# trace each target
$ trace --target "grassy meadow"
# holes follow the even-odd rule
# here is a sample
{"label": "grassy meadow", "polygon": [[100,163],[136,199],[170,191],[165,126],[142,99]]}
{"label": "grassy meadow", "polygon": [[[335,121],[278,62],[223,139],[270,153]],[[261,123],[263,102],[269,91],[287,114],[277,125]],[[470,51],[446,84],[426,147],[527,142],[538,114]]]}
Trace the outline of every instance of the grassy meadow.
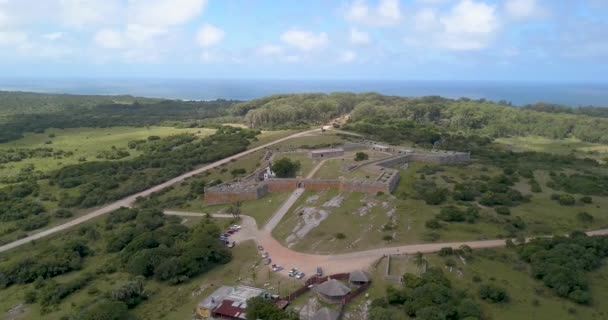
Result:
{"label": "grassy meadow", "polygon": [[168,127],[133,127],[91,128],[57,129],[49,129],[42,133],[27,133],[22,139],[0,144],[0,149],[23,148],[42,148],[49,147],[54,149],[73,152],[73,156],[56,159],[52,158],[31,158],[16,162],[12,162],[0,165],[0,175],[16,175],[22,168],[32,165],[38,170],[48,172],[66,165],[78,163],[80,158],[84,158],[88,161],[95,161],[99,152],[109,150],[113,147],[126,150],[130,155],[122,159],[134,158],[141,153],[137,150],[128,148],[128,141],[145,139],[150,136],[164,137],[184,133],[195,134],[203,136],[212,134],[216,130],[203,128],[183,129]]}

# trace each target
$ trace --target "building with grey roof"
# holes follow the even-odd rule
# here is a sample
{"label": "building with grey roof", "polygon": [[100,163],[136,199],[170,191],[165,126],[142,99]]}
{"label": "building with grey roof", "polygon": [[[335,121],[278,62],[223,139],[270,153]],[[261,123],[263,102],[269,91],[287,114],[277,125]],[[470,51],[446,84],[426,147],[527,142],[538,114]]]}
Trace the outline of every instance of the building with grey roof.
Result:
{"label": "building with grey roof", "polygon": [[366,283],[370,282],[370,278],[368,274],[366,272],[362,271],[354,271],[350,273],[349,277],[349,281],[351,284],[358,285],[362,285]]}
{"label": "building with grey roof", "polygon": [[323,301],[330,303],[340,303],[344,297],[348,295],[352,291],[347,285],[342,282],[335,279],[331,279],[313,287],[312,291],[316,292]]}

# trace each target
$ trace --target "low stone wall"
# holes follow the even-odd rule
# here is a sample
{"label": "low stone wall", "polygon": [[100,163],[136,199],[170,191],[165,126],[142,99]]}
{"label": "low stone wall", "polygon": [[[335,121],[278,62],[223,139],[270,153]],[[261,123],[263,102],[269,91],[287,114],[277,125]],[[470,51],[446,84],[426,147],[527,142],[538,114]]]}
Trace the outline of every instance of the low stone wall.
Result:
{"label": "low stone wall", "polygon": [[211,189],[207,190],[204,196],[204,200],[205,204],[211,205],[218,204],[231,203],[239,201],[252,200],[256,200],[262,197],[268,193],[268,186],[265,184],[261,184],[254,186],[249,186],[248,188],[240,189],[225,190],[217,189],[218,190]]}

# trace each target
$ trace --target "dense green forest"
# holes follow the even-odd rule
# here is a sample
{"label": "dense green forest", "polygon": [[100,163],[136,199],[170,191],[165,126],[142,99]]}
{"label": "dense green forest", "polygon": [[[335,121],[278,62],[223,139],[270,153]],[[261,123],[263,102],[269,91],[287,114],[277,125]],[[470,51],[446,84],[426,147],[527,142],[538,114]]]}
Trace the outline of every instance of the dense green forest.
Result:
{"label": "dense green forest", "polygon": [[[41,132],[49,128],[107,127],[124,126],[133,126],[138,127],[165,124],[176,126],[200,126],[202,120],[227,116],[227,108],[236,102],[228,100],[202,101],[204,102],[169,100],[143,102],[135,101],[130,104],[115,103],[115,102],[96,104],[89,106],[87,101],[85,97],[82,104],[71,103],[65,105],[61,108],[36,108],[41,111],[29,113],[17,113],[6,115],[0,123],[0,143],[19,139],[27,132]],[[10,104],[7,108],[2,104],[0,108],[0,113],[4,110],[10,114]]]}
{"label": "dense green forest", "polygon": [[[41,242],[26,254],[0,259],[0,289],[18,285],[29,285],[24,297],[26,304],[39,304],[41,314],[31,316],[44,318],[45,314],[58,311],[58,304],[71,295],[88,288],[88,300],[74,308],[75,312],[64,318],[75,319],[126,319],[130,310],[155,292],[148,292],[144,289],[151,280],[172,284],[187,282],[190,278],[206,272],[231,260],[231,253],[218,238],[221,229],[209,220],[203,220],[190,229],[182,224],[179,218],[164,215],[159,209],[132,209],[122,208],[111,213],[101,221],[78,228],[60,236],[52,242]],[[102,291],[92,287],[94,280],[114,276],[127,279],[113,284],[111,289]],[[61,277],[71,272],[74,277]]]}
{"label": "dense green forest", "polygon": [[71,107],[86,108],[91,108],[103,104],[131,104],[137,101],[141,103],[151,103],[161,100],[151,98],[135,97],[126,95],[118,96],[96,95],[81,95],[59,94],[53,94],[26,92],[0,91],[0,117],[7,115],[16,114],[50,113],[64,110]]}
{"label": "dense green forest", "polygon": [[231,109],[232,115],[245,116],[246,123],[253,127],[281,127],[308,124],[320,124],[345,113],[352,112],[348,126],[349,129],[365,133],[376,133],[389,142],[397,142],[395,136],[402,137],[408,134],[417,140],[432,143],[438,141],[443,133],[471,135],[472,134],[493,137],[536,135],[556,139],[575,137],[584,141],[604,143],[608,143],[608,119],[603,119],[604,109],[594,108],[583,108],[575,109],[571,112],[543,112],[536,111],[535,107],[519,108],[483,100],[474,100],[463,98],[457,100],[438,97],[411,98],[387,96],[371,93],[363,94],[336,93],[332,94],[312,94],[278,95],[236,104]]}

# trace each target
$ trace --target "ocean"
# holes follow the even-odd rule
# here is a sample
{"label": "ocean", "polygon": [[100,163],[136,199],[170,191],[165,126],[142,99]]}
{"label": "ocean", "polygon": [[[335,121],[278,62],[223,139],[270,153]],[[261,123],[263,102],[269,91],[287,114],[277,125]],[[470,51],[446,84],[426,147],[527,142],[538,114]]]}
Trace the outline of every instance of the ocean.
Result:
{"label": "ocean", "polygon": [[505,100],[517,105],[522,105],[540,102],[554,103],[575,106],[586,106],[591,105],[608,107],[608,83],[585,84],[581,83],[562,83],[450,81],[344,80],[302,80],[206,79],[71,79],[51,80],[0,79],[0,90],[79,94],[126,95],[191,100],[211,100],[219,98],[241,100],[248,100],[274,94],[320,92],[376,92],[382,94],[413,97],[435,95],[451,98],[467,97],[472,99]]}

